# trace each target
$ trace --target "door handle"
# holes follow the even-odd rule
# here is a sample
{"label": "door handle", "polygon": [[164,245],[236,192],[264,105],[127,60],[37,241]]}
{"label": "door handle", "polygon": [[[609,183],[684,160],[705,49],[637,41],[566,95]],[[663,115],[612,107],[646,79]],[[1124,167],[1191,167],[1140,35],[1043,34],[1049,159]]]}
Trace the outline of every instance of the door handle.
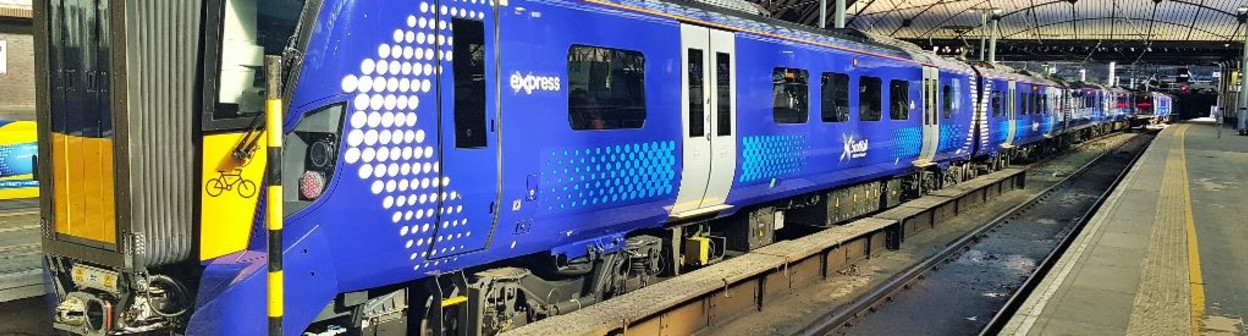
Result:
{"label": "door handle", "polygon": [[[706,131],[704,133],[707,141],[711,141],[713,137],[712,132],[717,132],[717,129],[715,129],[712,120],[711,122],[712,113],[715,111],[707,111],[704,115],[704,123]],[[707,95],[706,101],[703,107],[711,107],[711,96]]]}

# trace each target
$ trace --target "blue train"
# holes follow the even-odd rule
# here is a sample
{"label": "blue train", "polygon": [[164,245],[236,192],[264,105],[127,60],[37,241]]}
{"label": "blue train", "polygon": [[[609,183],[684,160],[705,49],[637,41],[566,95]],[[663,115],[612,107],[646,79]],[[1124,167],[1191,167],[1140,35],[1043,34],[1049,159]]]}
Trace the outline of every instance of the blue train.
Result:
{"label": "blue train", "polygon": [[1131,117],[1130,127],[1147,126],[1152,126],[1172,122],[1172,113],[1173,97],[1164,93],[1152,92],[1143,92],[1135,95],[1135,112]]}
{"label": "blue train", "polygon": [[[266,325],[264,203],[284,203],[284,335],[486,335],[573,310],[773,242],[790,228],[834,225],[1009,165],[1012,161],[1063,149],[1067,144],[1125,127],[1135,107],[1132,93],[1088,83],[1067,83],[990,64],[969,64],[936,56],[908,43],[851,30],[821,31],[760,16],[750,4],[620,0],[267,0],[183,0],[137,5],[107,0],[38,0],[41,69],[43,92],[41,140],[55,144],[40,151],[46,232],[44,248],[58,301],[56,328],[81,335],[126,334],[165,330],[187,335],[260,335]],[[282,161],[267,164],[260,133],[263,73],[257,70],[263,55],[282,55],[287,115]],[[284,195],[270,195],[257,188],[268,164],[283,175]],[[116,34],[90,44],[69,37],[85,26]],[[185,53],[144,53],[140,41]],[[126,75],[85,77],[64,74],[109,72]]]}

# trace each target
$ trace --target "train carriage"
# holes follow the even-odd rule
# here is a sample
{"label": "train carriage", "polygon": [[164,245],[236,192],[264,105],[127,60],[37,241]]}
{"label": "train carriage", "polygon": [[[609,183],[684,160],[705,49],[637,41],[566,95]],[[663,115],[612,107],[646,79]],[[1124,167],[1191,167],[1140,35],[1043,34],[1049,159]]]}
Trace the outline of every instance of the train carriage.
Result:
{"label": "train carriage", "polygon": [[1157,92],[1141,92],[1133,96],[1134,108],[1130,116],[1130,126],[1135,127],[1155,125],[1162,123],[1170,122],[1172,104],[1172,100],[1171,96]]}
{"label": "train carriage", "polygon": [[[1062,84],[1015,71],[942,59],[911,44],[850,30],[822,31],[765,18],[747,2],[710,4],[622,0],[432,0],[403,3],[375,0],[186,0],[142,3],[119,0],[38,0],[41,124],[40,176],[53,176],[44,187],[45,250],[57,300],[56,329],[83,335],[168,331],[188,335],[254,335],[264,333],[267,314],[284,326],[284,335],[493,333],[622,294],[669,276],[769,244],[786,224],[823,227],[860,217],[988,170],[1074,128],[1102,123],[1101,88],[1086,86],[1076,92],[1087,101],[1075,112],[1060,109]],[[264,228],[267,204],[282,203],[281,268],[285,299],[265,303],[267,250]],[[280,122],[282,151],[267,154],[264,125]],[[265,95],[281,97],[285,118],[265,121]],[[265,75],[263,56],[279,56],[284,66]],[[281,176],[282,193],[268,192],[265,176]],[[142,44],[160,42],[173,53],[147,51]],[[284,83],[280,93],[258,83]]]}
{"label": "train carriage", "polygon": [[1070,131],[1075,132],[1099,132],[1107,120],[1105,98],[1106,92],[1104,87],[1094,83],[1076,82],[1071,84],[1069,91],[1072,102],[1071,111],[1072,117],[1070,125]]}

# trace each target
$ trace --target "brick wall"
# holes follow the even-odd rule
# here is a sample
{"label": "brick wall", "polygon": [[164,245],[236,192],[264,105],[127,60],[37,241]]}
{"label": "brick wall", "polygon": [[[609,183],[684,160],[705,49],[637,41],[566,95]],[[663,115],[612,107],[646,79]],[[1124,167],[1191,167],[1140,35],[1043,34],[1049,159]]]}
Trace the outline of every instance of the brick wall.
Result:
{"label": "brick wall", "polygon": [[0,114],[7,114],[11,111],[19,112],[26,109],[33,109],[35,102],[33,32],[30,20],[0,19],[0,40],[7,41],[7,73],[0,75]]}

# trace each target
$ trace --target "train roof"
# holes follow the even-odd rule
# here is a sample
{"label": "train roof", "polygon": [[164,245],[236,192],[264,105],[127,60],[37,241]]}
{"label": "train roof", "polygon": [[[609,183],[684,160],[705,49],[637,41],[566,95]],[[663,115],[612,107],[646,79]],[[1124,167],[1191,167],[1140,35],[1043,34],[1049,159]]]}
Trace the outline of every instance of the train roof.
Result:
{"label": "train roof", "polygon": [[976,62],[971,65],[977,69],[986,77],[996,79],[1000,79],[1016,81],[1023,81],[1033,83],[1056,85],[1060,84],[1043,77],[1033,75],[1029,73],[1015,69],[1009,66],[1000,63]]}
{"label": "train roof", "polygon": [[[731,0],[706,0],[686,1],[664,0],[581,0],[590,3],[666,17],[671,19],[728,30],[787,40],[799,43],[900,60],[924,63],[930,60],[926,57],[915,57],[926,53],[922,49],[911,43],[850,29],[819,29],[761,15],[765,14],[765,10],[737,3]],[[563,2],[559,0],[536,0],[538,1]]]}
{"label": "train roof", "polygon": [[1085,89],[1092,89],[1103,90],[1108,89],[1104,85],[1097,83],[1081,81],[1078,81],[1070,83],[1070,88]]}

